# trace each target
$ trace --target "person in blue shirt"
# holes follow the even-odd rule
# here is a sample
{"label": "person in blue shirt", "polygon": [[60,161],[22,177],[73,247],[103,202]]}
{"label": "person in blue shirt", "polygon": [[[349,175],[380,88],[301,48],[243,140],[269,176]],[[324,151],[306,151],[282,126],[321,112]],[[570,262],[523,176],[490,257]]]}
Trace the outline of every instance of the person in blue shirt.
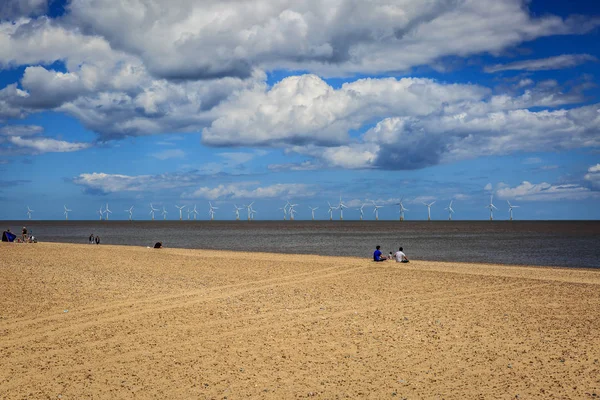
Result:
{"label": "person in blue shirt", "polygon": [[374,261],[378,262],[385,261],[386,261],[386,258],[382,256],[382,253],[378,244],[374,253],[373,256]]}

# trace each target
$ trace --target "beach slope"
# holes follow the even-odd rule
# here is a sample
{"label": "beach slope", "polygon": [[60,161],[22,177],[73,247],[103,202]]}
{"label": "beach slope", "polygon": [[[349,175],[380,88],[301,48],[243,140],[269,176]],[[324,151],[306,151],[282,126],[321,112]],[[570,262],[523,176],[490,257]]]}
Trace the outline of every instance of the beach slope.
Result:
{"label": "beach slope", "polygon": [[55,398],[137,399],[152,398],[275,398],[406,398],[410,399],[521,398],[600,398],[600,271],[414,261],[409,264],[374,263],[367,259],[297,255],[41,243],[35,244],[0,244],[0,399]]}

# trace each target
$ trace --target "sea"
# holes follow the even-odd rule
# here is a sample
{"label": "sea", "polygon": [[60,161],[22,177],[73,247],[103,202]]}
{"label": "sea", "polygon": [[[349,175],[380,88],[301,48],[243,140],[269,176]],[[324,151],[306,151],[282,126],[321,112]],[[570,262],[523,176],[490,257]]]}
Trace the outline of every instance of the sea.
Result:
{"label": "sea", "polygon": [[134,246],[152,246],[159,240],[166,247],[214,250],[216,258],[221,252],[240,251],[365,257],[370,258],[377,244],[385,254],[396,251],[401,245],[409,259],[566,267],[600,268],[600,221],[298,221],[74,221],[0,221],[2,230],[9,228],[19,235],[24,225],[40,242],[88,243],[89,234],[100,236],[101,243]]}

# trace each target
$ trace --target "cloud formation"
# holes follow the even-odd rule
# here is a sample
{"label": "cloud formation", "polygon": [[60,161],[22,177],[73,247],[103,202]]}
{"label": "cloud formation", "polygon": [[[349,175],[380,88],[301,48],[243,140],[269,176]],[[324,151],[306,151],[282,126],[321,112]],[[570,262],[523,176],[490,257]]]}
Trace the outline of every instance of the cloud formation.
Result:
{"label": "cloud formation", "polygon": [[215,187],[202,187],[189,193],[184,194],[182,197],[187,198],[202,198],[210,200],[237,199],[246,199],[250,200],[257,199],[310,197],[315,195],[316,191],[309,185],[303,184],[276,184],[260,187],[258,182],[237,182],[237,183],[226,185],[219,185]]}
{"label": "cloud formation", "polygon": [[72,152],[86,149],[91,147],[92,143],[76,142],[71,142],[44,137],[41,137],[44,131],[42,127],[33,125],[8,125],[0,128],[0,154],[7,155],[30,155],[54,152]]}
{"label": "cloud formation", "polygon": [[590,182],[593,187],[598,188],[600,189],[600,163],[593,166],[592,166],[588,169],[588,173],[584,176],[584,179]]}
{"label": "cloud formation", "polygon": [[499,198],[511,200],[512,199],[523,201],[547,201],[570,200],[581,200],[591,198],[600,198],[600,193],[592,191],[588,188],[575,184],[554,185],[544,182],[537,184],[532,183],[524,180],[521,184],[513,188],[509,187],[502,187],[495,192]]}
{"label": "cloud formation", "polygon": [[520,61],[507,64],[499,64],[492,66],[484,67],[485,72],[492,73],[503,71],[515,70],[516,71],[531,71],[552,70],[570,68],[587,62],[598,61],[597,57],[587,54],[574,54],[570,55],[563,55],[541,59],[527,60]]}

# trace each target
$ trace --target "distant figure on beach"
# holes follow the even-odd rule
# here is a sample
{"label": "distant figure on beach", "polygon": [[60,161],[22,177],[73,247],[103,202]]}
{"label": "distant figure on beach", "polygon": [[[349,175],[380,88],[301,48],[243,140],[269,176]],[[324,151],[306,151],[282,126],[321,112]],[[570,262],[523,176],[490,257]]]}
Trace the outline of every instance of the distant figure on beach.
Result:
{"label": "distant figure on beach", "polygon": [[162,242],[156,242],[154,246],[155,250],[156,249],[162,248]]}
{"label": "distant figure on beach", "polygon": [[386,261],[386,258],[382,257],[382,253],[378,244],[374,253],[373,256],[374,261],[379,262]]}
{"label": "distant figure on beach", "polygon": [[94,235],[92,234],[90,234],[89,239],[89,244],[94,244],[95,238],[94,240]]}
{"label": "distant figure on beach", "polygon": [[95,241],[96,245],[99,245],[100,243],[100,238],[99,236],[95,236]]}
{"label": "distant figure on beach", "polygon": [[25,242],[27,241],[27,228],[24,226],[22,230],[22,241]]}
{"label": "distant figure on beach", "polygon": [[399,247],[399,251],[396,252],[395,255],[396,262],[406,263],[410,262],[409,261],[404,252],[402,247]]}
{"label": "distant figure on beach", "polygon": [[393,259],[393,254],[390,250],[388,257],[386,258],[389,260]]}

